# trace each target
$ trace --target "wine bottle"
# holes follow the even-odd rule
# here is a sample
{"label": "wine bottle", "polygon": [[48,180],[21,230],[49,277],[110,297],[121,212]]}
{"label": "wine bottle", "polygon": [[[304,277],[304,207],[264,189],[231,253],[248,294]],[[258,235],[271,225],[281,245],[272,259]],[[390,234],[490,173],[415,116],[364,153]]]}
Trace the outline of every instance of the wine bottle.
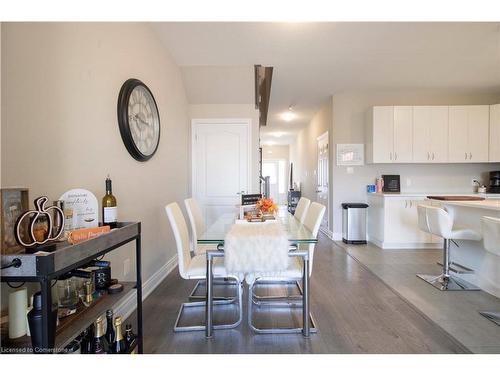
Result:
{"label": "wine bottle", "polygon": [[107,354],[109,350],[109,345],[104,335],[104,326],[103,328],[104,323],[102,317],[100,317],[96,320],[94,330],[95,331],[94,335],[93,352],[95,354]]}
{"label": "wine bottle", "polygon": [[109,351],[111,354],[112,344],[114,343],[116,335],[115,336],[115,331],[113,325],[113,311],[111,310],[107,310],[106,313],[107,328],[106,329],[105,337],[109,345]]}
{"label": "wine bottle", "polygon": [[[131,324],[127,324],[126,327],[125,339],[126,343],[126,351],[130,353],[131,351],[131,348],[135,346],[136,341],[136,337],[134,333],[132,331],[132,326]],[[134,348],[135,349],[131,352],[133,353],[135,353],[136,349]]]}
{"label": "wine bottle", "polygon": [[108,225],[112,228],[116,228],[117,224],[117,203],[116,199],[112,193],[112,182],[108,175],[105,182],[106,188],[106,193],[102,200],[102,217],[103,225]]}
{"label": "wine bottle", "polygon": [[125,354],[126,352],[126,343],[122,333],[122,319],[120,316],[116,317],[114,321],[115,329],[116,333],[115,340],[113,343],[113,353],[120,354]]}

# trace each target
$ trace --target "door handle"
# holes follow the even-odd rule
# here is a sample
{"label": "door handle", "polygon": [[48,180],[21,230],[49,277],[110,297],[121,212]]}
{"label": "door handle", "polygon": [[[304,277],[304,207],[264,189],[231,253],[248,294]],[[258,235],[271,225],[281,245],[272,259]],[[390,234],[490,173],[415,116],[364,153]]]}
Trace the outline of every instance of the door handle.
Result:
{"label": "door handle", "polygon": [[435,156],[434,151],[432,154],[432,160],[434,160]]}
{"label": "door handle", "polygon": [[409,207],[408,206],[408,202],[409,201],[405,200],[405,208]]}
{"label": "door handle", "polygon": [[392,152],[390,152],[390,160],[392,160]]}
{"label": "door handle", "polygon": [[467,153],[465,151],[465,160],[467,160]]}
{"label": "door handle", "polygon": [[472,160],[472,153],[469,153],[469,159]]}
{"label": "door handle", "polygon": [[410,199],[409,203],[410,201],[410,208],[412,208],[413,203]]}
{"label": "door handle", "polygon": [[427,160],[431,159],[430,158],[430,154],[428,151],[427,156]]}
{"label": "door handle", "polygon": [[397,160],[397,153],[396,152],[394,153],[395,157],[394,160]]}

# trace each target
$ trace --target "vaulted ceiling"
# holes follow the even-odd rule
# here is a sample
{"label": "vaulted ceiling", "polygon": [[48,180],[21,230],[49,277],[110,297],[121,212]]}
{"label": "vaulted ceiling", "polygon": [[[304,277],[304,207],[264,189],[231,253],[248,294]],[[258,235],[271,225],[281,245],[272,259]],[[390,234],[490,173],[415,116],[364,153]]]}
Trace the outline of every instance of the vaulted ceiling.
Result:
{"label": "vaulted ceiling", "polygon": [[[500,23],[154,23],[153,27],[176,62],[181,66],[190,103],[237,104],[254,102],[253,64],[274,66],[272,89],[267,128],[263,128],[263,138],[270,137],[269,133],[283,132],[282,142],[286,143],[293,134],[307,123],[322,104],[336,93],[359,90],[426,89],[450,89],[486,93],[500,93]],[[291,104],[298,118],[290,122],[283,121],[280,116]]]}

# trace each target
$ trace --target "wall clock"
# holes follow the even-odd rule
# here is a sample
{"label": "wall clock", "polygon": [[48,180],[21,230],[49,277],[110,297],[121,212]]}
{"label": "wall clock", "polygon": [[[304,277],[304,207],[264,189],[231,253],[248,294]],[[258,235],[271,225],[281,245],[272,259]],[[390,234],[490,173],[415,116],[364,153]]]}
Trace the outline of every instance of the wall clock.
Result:
{"label": "wall clock", "polygon": [[117,107],[118,123],[122,139],[126,148],[132,157],[137,160],[143,162],[149,160],[155,153],[159,145],[160,133],[160,119],[158,109],[153,95],[149,89],[144,83],[137,79],[128,79],[122,86],[119,94]]}

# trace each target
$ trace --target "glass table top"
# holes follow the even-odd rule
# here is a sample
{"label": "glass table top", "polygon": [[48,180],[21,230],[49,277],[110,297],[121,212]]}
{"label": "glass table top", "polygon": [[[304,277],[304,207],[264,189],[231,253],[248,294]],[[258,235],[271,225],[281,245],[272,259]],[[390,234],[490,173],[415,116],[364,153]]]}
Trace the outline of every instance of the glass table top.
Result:
{"label": "glass table top", "polygon": [[[313,236],[312,232],[302,224],[292,215],[289,212],[280,210],[276,219],[285,227],[290,242],[298,244],[303,243],[317,243],[317,238]],[[220,216],[217,221],[210,226],[197,240],[197,244],[223,244],[226,234],[235,223],[236,218],[236,214],[227,213]]]}

